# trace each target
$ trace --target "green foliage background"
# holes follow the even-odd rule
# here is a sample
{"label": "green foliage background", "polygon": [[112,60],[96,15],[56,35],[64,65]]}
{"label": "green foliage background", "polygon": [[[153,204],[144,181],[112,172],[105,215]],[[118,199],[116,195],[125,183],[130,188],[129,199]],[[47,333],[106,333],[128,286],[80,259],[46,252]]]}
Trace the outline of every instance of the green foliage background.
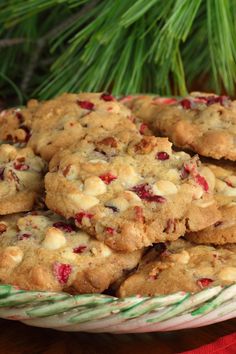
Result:
{"label": "green foliage background", "polygon": [[121,94],[143,92],[157,92],[163,94],[177,94],[184,95],[194,82],[198,82],[201,88],[218,92],[223,90],[232,95],[234,94],[236,78],[236,0],[66,0],[0,0],[0,96],[18,95],[20,102],[31,96],[42,98],[48,98],[64,91],[88,91],[111,90],[115,94]]}

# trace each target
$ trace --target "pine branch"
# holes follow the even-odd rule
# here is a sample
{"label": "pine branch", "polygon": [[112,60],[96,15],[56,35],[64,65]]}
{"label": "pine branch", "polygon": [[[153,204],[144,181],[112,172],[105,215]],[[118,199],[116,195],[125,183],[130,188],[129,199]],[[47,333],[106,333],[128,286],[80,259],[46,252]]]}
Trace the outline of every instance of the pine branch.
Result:
{"label": "pine branch", "polygon": [[0,48],[8,47],[24,43],[25,42],[25,38],[13,38],[9,39],[4,39],[0,40]]}
{"label": "pine branch", "polygon": [[21,86],[21,90],[25,93],[27,93],[28,88],[30,81],[33,76],[35,70],[40,59],[45,46],[46,46],[48,41],[56,35],[58,36],[61,32],[66,30],[68,26],[69,27],[82,16],[87,11],[96,4],[98,0],[94,0],[88,4],[83,8],[74,14],[58,25],[53,28],[37,41],[36,46],[31,57],[28,67],[26,67],[25,74],[22,81]]}
{"label": "pine branch", "polygon": [[[22,92],[33,90],[35,95],[41,98],[48,98],[63,91],[98,90],[112,89],[115,94],[146,92],[158,92],[164,94],[185,94],[195,80],[201,81],[202,88],[219,92],[223,89],[233,95],[236,81],[236,1],[220,0],[167,0],[125,0],[26,0],[1,0],[0,5],[0,49],[4,47],[0,54],[0,74],[13,82],[16,86],[21,85]],[[0,82],[0,91],[13,94],[13,86],[8,84],[6,79]],[[29,63],[26,67],[22,62]]]}

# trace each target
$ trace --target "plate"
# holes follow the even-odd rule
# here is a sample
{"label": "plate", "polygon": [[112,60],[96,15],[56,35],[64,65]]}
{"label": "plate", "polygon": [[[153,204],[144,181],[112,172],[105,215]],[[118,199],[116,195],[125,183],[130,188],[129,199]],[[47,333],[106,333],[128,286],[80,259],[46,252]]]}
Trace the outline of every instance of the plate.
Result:
{"label": "plate", "polygon": [[4,319],[17,320],[31,326],[55,329],[62,331],[66,331],[104,333],[138,333],[162,331],[170,331],[204,326],[236,317],[236,284],[226,287],[217,286],[205,289],[195,294],[180,292],[170,295],[151,297],[146,297],[136,296],[119,299],[115,297],[99,294],[71,295],[66,293],[62,293],[39,291],[28,291],[22,290],[10,285],[0,285],[0,317]]}

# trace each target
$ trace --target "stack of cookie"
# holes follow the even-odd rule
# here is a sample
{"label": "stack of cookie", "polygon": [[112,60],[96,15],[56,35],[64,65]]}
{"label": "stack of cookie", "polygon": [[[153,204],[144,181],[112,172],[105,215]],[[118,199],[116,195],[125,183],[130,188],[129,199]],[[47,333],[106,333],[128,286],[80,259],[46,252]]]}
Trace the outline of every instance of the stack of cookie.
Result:
{"label": "stack of cookie", "polygon": [[[198,155],[179,150],[187,149],[205,156],[220,158],[236,159],[235,134],[233,124],[236,119],[236,104],[225,97],[198,94],[179,100],[144,96],[126,99],[121,103],[108,93],[83,93],[79,94],[64,94],[54,99],[42,103],[32,99],[24,109],[13,109],[0,112],[0,282],[12,284],[24,289],[62,291],[73,293],[99,293],[109,290],[121,296],[169,294],[180,290],[194,292],[213,285],[228,285],[236,281],[236,257],[234,216],[236,209],[236,172],[233,165],[201,161]],[[174,143],[174,151],[169,139]]]}

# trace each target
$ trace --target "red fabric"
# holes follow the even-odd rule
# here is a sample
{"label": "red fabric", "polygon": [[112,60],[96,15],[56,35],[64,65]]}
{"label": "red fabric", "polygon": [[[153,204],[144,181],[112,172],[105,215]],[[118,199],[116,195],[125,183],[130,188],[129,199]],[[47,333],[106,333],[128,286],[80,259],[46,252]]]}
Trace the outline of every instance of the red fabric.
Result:
{"label": "red fabric", "polygon": [[221,354],[235,354],[236,352],[236,331],[235,333],[220,338],[216,341],[207,345],[202,346],[194,350],[183,352],[180,354],[210,354],[214,353]]}

